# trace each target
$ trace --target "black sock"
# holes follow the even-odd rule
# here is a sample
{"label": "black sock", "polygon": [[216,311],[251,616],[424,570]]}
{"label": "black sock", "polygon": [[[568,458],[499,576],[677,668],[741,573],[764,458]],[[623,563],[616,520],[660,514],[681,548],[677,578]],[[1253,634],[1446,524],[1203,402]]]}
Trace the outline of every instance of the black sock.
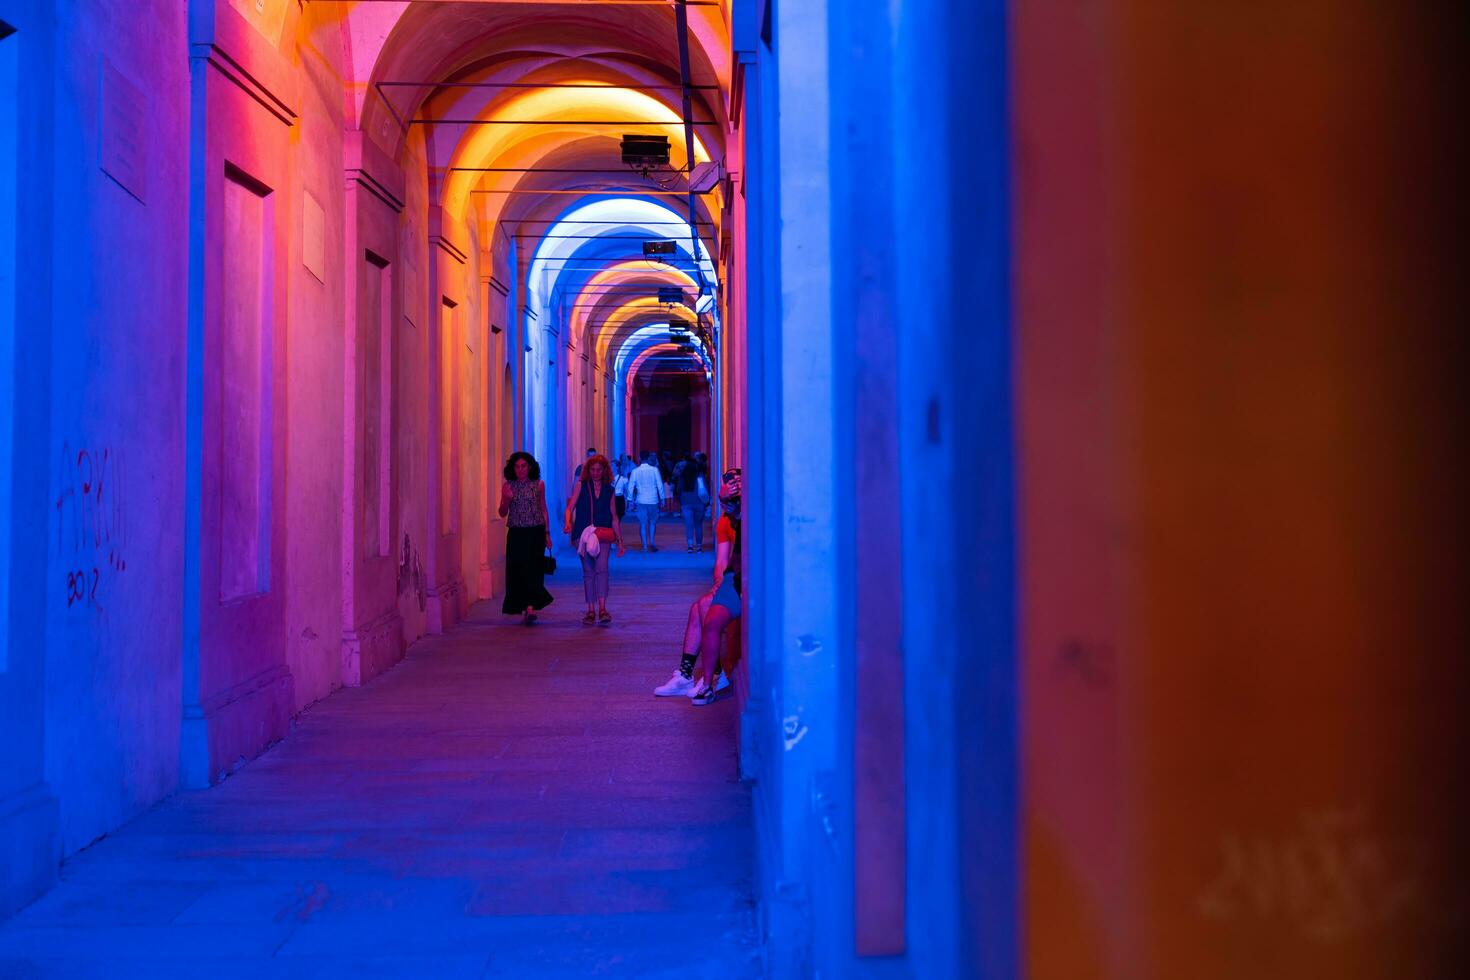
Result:
{"label": "black sock", "polygon": [[686,680],[691,679],[697,658],[697,654],[682,654],[679,672]]}

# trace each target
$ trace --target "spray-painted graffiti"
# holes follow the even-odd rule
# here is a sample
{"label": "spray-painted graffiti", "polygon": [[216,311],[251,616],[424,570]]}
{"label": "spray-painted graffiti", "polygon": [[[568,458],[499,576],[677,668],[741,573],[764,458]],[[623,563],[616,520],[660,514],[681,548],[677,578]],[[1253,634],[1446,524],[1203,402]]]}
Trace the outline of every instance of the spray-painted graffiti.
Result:
{"label": "spray-painted graffiti", "polygon": [[791,751],[805,738],[809,731],[808,727],[802,723],[799,715],[794,714],[783,718],[783,737],[786,751]]}
{"label": "spray-painted graffiti", "polygon": [[69,445],[63,444],[57,483],[56,512],[56,551],[64,580],[64,592],[68,608],[83,606],[100,612],[104,609],[102,599],[112,578],[126,571],[125,549],[128,543],[128,522],[124,458],[118,450],[108,448],[72,450]]}
{"label": "spray-painted graffiti", "polygon": [[397,576],[397,594],[402,596],[411,590],[415,593],[421,612],[427,609],[427,583],[423,563],[408,534],[405,533]]}
{"label": "spray-painted graffiti", "polygon": [[1430,855],[1420,846],[1371,830],[1362,810],[1303,814],[1293,832],[1255,837],[1231,833],[1221,839],[1221,871],[1197,898],[1202,915],[1221,922],[1280,919],[1311,939],[1324,942],[1336,941],[1412,915],[1443,919],[1444,903],[1430,901],[1426,884]]}

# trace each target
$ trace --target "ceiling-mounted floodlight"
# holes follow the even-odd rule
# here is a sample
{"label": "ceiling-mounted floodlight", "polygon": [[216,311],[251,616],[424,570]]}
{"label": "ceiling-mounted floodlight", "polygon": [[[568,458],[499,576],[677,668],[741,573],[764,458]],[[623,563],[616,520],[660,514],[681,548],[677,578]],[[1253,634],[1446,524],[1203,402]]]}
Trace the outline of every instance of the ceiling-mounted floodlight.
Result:
{"label": "ceiling-mounted floodlight", "polygon": [[660,287],[658,290],[658,299],[661,304],[670,305],[670,306],[684,304],[686,300],[686,295],[682,287],[672,286],[667,287]]}
{"label": "ceiling-mounted floodlight", "polygon": [[667,167],[670,162],[670,139],[666,136],[658,135],[624,134],[621,143],[621,154],[622,162],[645,177],[652,171],[660,167]]}
{"label": "ceiling-mounted floodlight", "polygon": [[677,247],[675,242],[671,240],[664,240],[662,241],[645,241],[643,244],[643,253],[645,257],[654,256],[672,255],[676,253]]}

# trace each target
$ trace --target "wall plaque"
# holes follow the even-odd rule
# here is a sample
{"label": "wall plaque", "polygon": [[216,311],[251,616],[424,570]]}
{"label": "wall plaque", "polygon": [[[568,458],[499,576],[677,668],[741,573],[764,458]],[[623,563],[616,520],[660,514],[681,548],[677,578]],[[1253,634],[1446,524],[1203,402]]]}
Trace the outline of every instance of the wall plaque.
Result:
{"label": "wall plaque", "polygon": [[142,92],[122,75],[106,57],[101,60],[100,83],[100,168],[138,201],[146,203],[148,165],[147,122]]}
{"label": "wall plaque", "polygon": [[325,217],[323,207],[309,191],[303,194],[303,265],[324,285],[326,281],[325,260]]}

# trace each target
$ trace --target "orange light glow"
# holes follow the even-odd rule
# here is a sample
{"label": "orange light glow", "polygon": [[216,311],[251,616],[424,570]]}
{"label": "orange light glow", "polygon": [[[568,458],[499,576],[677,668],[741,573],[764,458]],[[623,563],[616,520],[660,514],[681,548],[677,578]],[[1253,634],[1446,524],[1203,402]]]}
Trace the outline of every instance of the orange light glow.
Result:
{"label": "orange light glow", "polygon": [[[623,87],[610,85],[588,89],[552,89],[531,91],[499,101],[483,119],[553,121],[566,120],[565,125],[499,125],[470,127],[451,160],[452,167],[532,167],[549,152],[573,138],[589,136],[618,136],[616,130],[607,126],[577,125],[579,120],[604,120],[636,122],[656,121],[657,125],[639,125],[637,131],[667,134],[671,144],[671,165],[677,169],[685,166],[683,127],[679,113],[653,95]],[[483,180],[482,173],[454,171],[446,179],[443,199],[445,210],[460,220],[464,219],[470,194]],[[695,163],[706,162],[711,158],[702,141],[695,137]],[[493,200],[487,207],[493,222],[504,202]],[[573,83],[598,85],[596,79],[568,79]]]}

